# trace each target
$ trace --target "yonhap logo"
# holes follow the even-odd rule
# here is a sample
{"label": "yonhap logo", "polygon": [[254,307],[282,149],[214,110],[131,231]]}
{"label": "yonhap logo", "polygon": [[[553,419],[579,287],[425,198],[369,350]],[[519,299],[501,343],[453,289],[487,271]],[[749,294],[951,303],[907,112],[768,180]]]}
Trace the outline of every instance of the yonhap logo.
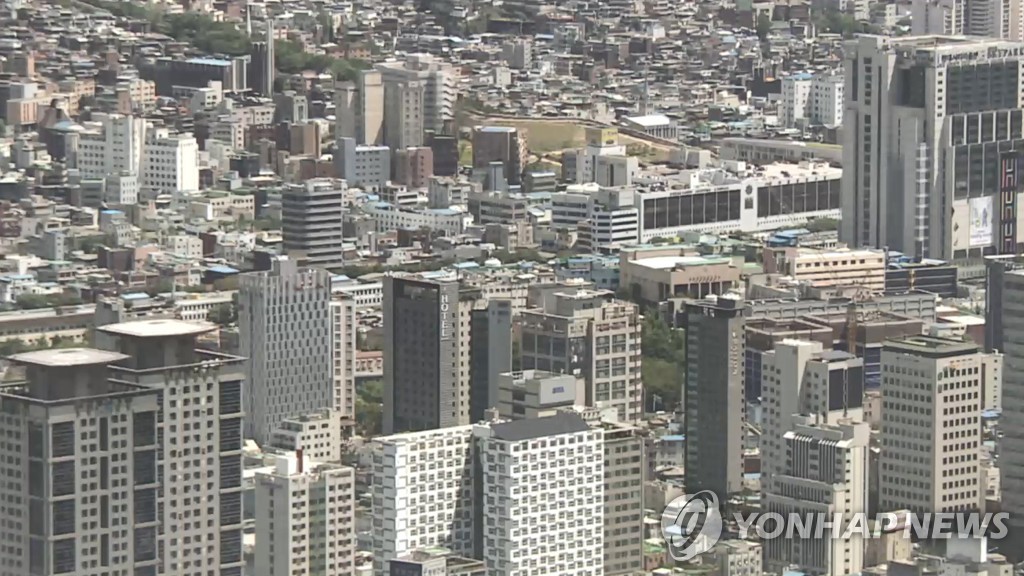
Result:
{"label": "yonhap logo", "polygon": [[687,561],[710,550],[719,540],[724,525],[717,497],[713,492],[705,490],[692,495],[678,497],[670,502],[663,513],[662,520],[662,531],[671,557],[678,561]]}

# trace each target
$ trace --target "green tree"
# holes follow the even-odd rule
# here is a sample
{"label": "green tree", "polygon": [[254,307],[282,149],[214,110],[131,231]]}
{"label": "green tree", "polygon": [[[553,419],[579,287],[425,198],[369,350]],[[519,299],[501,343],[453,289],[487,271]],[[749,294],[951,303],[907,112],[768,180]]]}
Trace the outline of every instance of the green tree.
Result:
{"label": "green tree", "polygon": [[685,367],[685,335],[682,330],[671,329],[656,311],[650,310],[645,313],[642,327],[642,375],[646,395],[647,409],[651,409],[655,395],[660,399],[657,409],[674,410],[680,401]]}
{"label": "green tree", "polygon": [[824,217],[814,219],[808,222],[806,226],[806,229],[812,232],[816,232],[833,231],[838,230],[839,224],[839,220],[831,218]]}
{"label": "green tree", "polygon": [[235,307],[232,303],[223,303],[210,310],[208,317],[209,321],[222,326],[226,326],[234,323],[237,319]]}
{"label": "green tree", "polygon": [[16,298],[17,306],[21,309],[35,309],[51,307],[46,296],[37,294],[22,294]]}
{"label": "green tree", "polygon": [[355,403],[355,416],[357,432],[365,437],[370,437],[380,434],[382,430],[383,403],[383,382],[379,380],[370,380],[357,387],[357,395]]}
{"label": "green tree", "polygon": [[761,42],[767,40],[772,28],[772,22],[770,16],[765,12],[761,12],[758,16],[755,27],[756,33]]}

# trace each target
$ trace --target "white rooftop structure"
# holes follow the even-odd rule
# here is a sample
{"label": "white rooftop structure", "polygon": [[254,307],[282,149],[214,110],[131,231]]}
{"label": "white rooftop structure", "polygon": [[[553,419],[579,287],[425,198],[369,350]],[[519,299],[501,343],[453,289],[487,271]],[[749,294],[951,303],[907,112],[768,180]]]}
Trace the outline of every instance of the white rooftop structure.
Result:
{"label": "white rooftop structure", "polygon": [[63,367],[82,366],[113,363],[129,357],[120,353],[89,348],[69,348],[65,349],[41,350],[12,355],[7,359],[20,364],[28,364],[51,367]]}
{"label": "white rooftop structure", "polygon": [[115,324],[99,327],[102,331],[126,336],[141,337],[163,337],[193,335],[202,334],[214,330],[216,326],[210,323],[190,322],[174,319],[154,319],[152,320],[144,320]]}

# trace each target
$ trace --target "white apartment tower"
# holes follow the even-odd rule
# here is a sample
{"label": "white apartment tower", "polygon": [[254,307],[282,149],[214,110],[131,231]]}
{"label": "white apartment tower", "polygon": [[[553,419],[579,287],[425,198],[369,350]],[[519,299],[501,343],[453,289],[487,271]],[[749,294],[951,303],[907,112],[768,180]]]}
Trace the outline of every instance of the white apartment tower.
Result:
{"label": "white apartment tower", "polygon": [[10,357],[12,364],[26,368],[27,382],[5,382],[0,388],[0,407],[5,415],[0,421],[4,442],[0,443],[0,471],[5,479],[0,488],[4,522],[0,523],[0,575],[9,576],[72,574],[82,576],[104,576],[116,573],[157,574],[159,532],[157,454],[158,388],[116,381],[109,373],[108,365],[128,358],[122,354],[90,349],[65,349],[24,353]]}
{"label": "white apartment tower", "polygon": [[937,36],[896,38],[861,36],[845,44],[845,97],[843,155],[841,239],[851,245],[893,249],[912,256],[954,260],[1017,252],[1024,239],[1020,220],[1022,181],[1018,173],[1024,130],[1024,44],[1000,40]]}
{"label": "white apartment tower", "polygon": [[930,336],[915,336],[885,343],[882,354],[882,422],[879,482],[879,506],[882,511],[909,510],[916,513],[935,512],[965,512],[984,509],[985,492],[980,488],[979,455],[981,440],[980,420],[984,356],[975,344]]}
{"label": "white apartment tower", "polygon": [[332,362],[332,318],[330,312],[330,278],[327,272],[319,269],[298,268],[294,261],[282,259],[274,262],[274,270],[245,274],[240,278],[238,303],[240,350],[248,359],[246,363],[246,435],[260,443],[268,441],[272,432],[283,419],[335,406]]}
{"label": "white apartment tower", "polygon": [[331,410],[326,409],[321,411],[285,418],[280,422],[272,434],[268,443],[270,447],[291,452],[300,451],[310,460],[323,463],[340,461],[343,455],[345,435],[345,428],[343,424],[347,422]]}
{"label": "white apartment tower", "polygon": [[600,576],[604,574],[604,429],[591,427],[576,413],[560,413],[549,417],[479,425],[473,427],[481,461],[482,514],[487,521],[482,544],[483,557],[490,576],[511,576],[534,572],[564,576]]}
{"label": "white apartment tower", "polygon": [[787,339],[776,344],[774,349],[763,354],[762,361],[763,433],[761,437],[762,463],[762,484],[766,490],[770,487],[772,476],[781,471],[786,461],[786,434],[793,430],[794,423],[800,414],[814,414],[821,418],[822,423],[834,425],[840,420],[863,421],[863,405],[864,377],[863,360],[843,351],[824,350],[820,342]]}
{"label": "white apartment tower", "polygon": [[358,330],[359,325],[356,317],[357,304],[355,298],[350,294],[333,291],[330,303],[331,326],[333,401],[333,409],[342,419],[351,420],[355,418],[355,383]]}
{"label": "white apartment tower", "polygon": [[143,151],[146,129],[145,120],[128,115],[110,114],[99,116],[94,123],[86,123],[83,130],[77,133],[77,141],[76,166],[83,177],[92,178],[104,178],[110,175],[126,173],[139,175],[142,165]]}
{"label": "white apartment tower", "polygon": [[241,576],[244,563],[242,552],[242,404],[243,358],[196,349],[198,336],[213,330],[216,326],[169,319],[155,319],[107,325],[97,330],[97,340],[105,347],[129,355],[111,372],[117,380],[159,389],[158,442],[158,462],[162,483],[158,501],[160,573],[173,576]]}
{"label": "white apartment tower", "polygon": [[779,107],[780,122],[787,127],[795,127],[808,124],[830,126],[839,126],[842,122],[844,99],[844,79],[842,74],[830,73],[813,74],[801,73],[782,78],[782,100]]}
{"label": "white apartment tower", "polygon": [[473,425],[399,434],[375,438],[372,447],[373,468],[371,481],[374,573],[387,575],[388,561],[418,548],[441,546],[458,554],[472,556],[474,551],[474,478]]}
{"label": "white apartment tower", "polygon": [[451,65],[426,54],[410,54],[405,61],[380,63],[376,67],[383,86],[384,116],[384,144],[395,150],[413,146],[421,146],[423,142],[423,131],[428,129],[442,134],[446,124],[454,119],[454,108],[456,95],[454,71]]}
{"label": "white apartment tower", "polygon": [[[917,36],[930,35],[964,35],[969,33],[969,11],[968,6],[969,0],[913,0],[911,6],[911,24],[912,34]],[[988,0],[984,0],[978,4],[985,4]],[[994,37],[1000,37],[997,33]]]}
{"label": "white apartment tower", "polygon": [[254,576],[302,575],[313,574],[324,576],[349,576],[355,573],[354,484],[354,469],[342,465],[316,463],[300,452],[277,455],[273,472],[256,474],[255,513],[256,539]]}
{"label": "white apartment tower", "polygon": [[556,293],[547,300],[544,308],[524,311],[520,316],[522,369],[574,375],[583,388],[586,406],[615,407],[621,422],[634,422],[642,418],[641,356],[639,352],[641,340],[641,317],[635,304],[614,299],[611,292],[579,289]]}
{"label": "white apartment tower", "polygon": [[199,190],[198,144],[191,134],[172,134],[167,128],[154,128],[147,125],[146,138],[144,143],[139,178],[139,184],[142,194],[149,200],[160,194],[171,194],[177,192],[190,192]]}
{"label": "white apartment tower", "polygon": [[1019,42],[1024,40],[1024,14],[1019,0],[914,0],[911,7],[912,31],[913,35],[959,35],[996,38]]}
{"label": "white apartment tower", "polygon": [[[817,416],[800,415],[794,419],[794,429],[785,435],[785,458],[762,501],[764,511],[785,514],[822,515],[830,519],[841,514],[844,522],[849,522],[854,515],[868,512],[868,456],[870,429],[868,424],[861,422],[841,421],[835,425],[824,424]],[[794,565],[804,572],[821,576],[842,576],[859,573],[863,567],[865,544],[862,535],[856,534],[848,538],[774,538],[763,541],[765,571],[780,572]]]}
{"label": "white apartment tower", "polygon": [[286,184],[282,194],[282,225],[283,247],[286,254],[305,265],[330,269],[341,267],[344,262],[344,246],[342,225],[344,209],[344,195],[347,184],[343,181],[317,177],[298,184]]}

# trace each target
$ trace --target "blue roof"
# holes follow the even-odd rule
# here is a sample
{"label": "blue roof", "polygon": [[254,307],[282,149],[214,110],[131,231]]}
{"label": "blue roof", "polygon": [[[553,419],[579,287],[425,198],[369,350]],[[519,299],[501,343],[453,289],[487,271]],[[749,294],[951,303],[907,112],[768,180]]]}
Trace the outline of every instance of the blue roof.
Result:
{"label": "blue roof", "polygon": [[811,80],[813,77],[813,75],[809,73],[800,73],[789,76],[789,78],[796,80]]}
{"label": "blue roof", "polygon": [[239,270],[233,268],[228,266],[220,265],[212,266],[207,270],[212,272],[224,274],[234,274],[239,273]]}
{"label": "blue roof", "polygon": [[111,215],[118,214],[123,214],[123,212],[119,210],[110,209],[106,209],[101,212],[103,214]]}
{"label": "blue roof", "polygon": [[342,274],[339,275],[335,275],[331,277],[331,281],[334,282],[344,282],[349,281],[352,279],[346,275]]}
{"label": "blue roof", "polygon": [[223,59],[211,58],[197,57],[199,58],[191,58],[186,60],[187,63],[200,65],[221,66],[230,66],[232,61]]}
{"label": "blue roof", "polygon": [[6,275],[0,276],[0,278],[14,280],[28,280],[36,278],[30,274],[4,274]]}
{"label": "blue roof", "polygon": [[121,296],[122,300],[136,300],[149,298],[149,295],[146,293],[128,293]]}
{"label": "blue roof", "polygon": [[685,435],[676,434],[672,435],[667,435],[661,436],[661,440],[672,442],[680,442],[685,441]]}

